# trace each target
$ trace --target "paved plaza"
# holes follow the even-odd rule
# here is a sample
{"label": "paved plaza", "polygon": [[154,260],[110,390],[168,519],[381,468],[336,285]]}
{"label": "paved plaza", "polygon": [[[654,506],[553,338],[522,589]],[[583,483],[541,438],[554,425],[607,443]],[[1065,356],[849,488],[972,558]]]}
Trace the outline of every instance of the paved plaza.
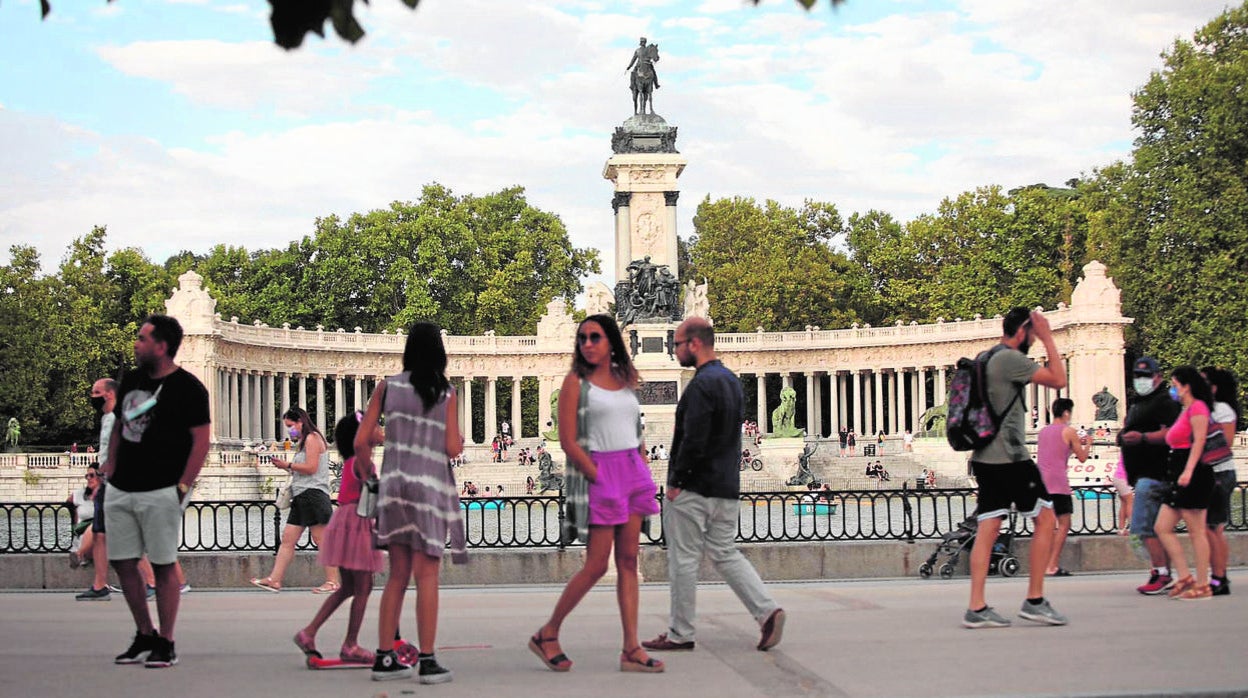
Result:
{"label": "paved plaza", "polygon": [[[782,644],[770,653],[756,652],[757,628],[725,585],[704,585],[699,592],[700,631],[695,652],[665,653],[669,671],[659,675],[620,674],[617,665],[621,639],[612,589],[594,589],[565,625],[562,643],[576,665],[569,674],[556,674],[544,669],[525,647],[528,636],[544,621],[560,590],[556,587],[455,588],[443,590],[439,656],[455,673],[454,683],[426,687],[413,681],[371,682],[367,670],[309,672],[290,638],[324,599],[299,589],[273,594],[254,590],[194,591],[184,597],[177,635],[180,665],[164,670],[112,665],[111,658],[128,646],[133,628],[123,601],[77,602],[66,592],[0,592],[0,612],[5,630],[0,636],[0,696],[297,696],[301,698],[356,696],[627,696],[652,695],[737,697],[756,696],[1101,696],[1248,695],[1248,667],[1242,639],[1248,622],[1248,582],[1242,593],[1200,602],[1178,602],[1135,594],[1141,574],[1104,574],[1052,580],[1049,597],[1073,622],[1063,628],[1041,627],[1016,619],[1014,628],[970,631],[959,626],[967,592],[967,579],[789,583],[771,585],[789,618]],[[643,640],[664,629],[668,587],[650,583],[642,587],[641,624]],[[989,601],[1012,618],[1025,592],[1024,579],[993,579],[989,583]],[[326,654],[337,649],[345,621],[345,608],[320,633],[317,644]],[[374,593],[362,640],[372,647],[379,593]],[[412,597],[409,592],[403,624],[411,628]]]}

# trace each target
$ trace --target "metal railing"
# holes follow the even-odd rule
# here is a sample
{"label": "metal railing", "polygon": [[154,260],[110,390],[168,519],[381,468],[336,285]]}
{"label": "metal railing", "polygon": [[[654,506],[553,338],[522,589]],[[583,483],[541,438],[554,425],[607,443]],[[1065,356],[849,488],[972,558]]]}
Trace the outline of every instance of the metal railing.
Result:
{"label": "metal railing", "polygon": [[[759,492],[741,494],[737,541],[743,543],[767,543],[813,541],[908,540],[938,539],[975,512],[975,490],[967,487],[917,490],[848,490],[821,492]],[[469,548],[566,548],[559,534],[566,517],[566,500],[562,494],[466,499],[461,503]],[[183,516],[180,550],[190,552],[277,551],[285,519],[271,501],[193,501]],[[64,501],[39,503],[0,503],[0,554],[69,552],[73,541],[70,508]],[[1116,534],[1119,502],[1111,487],[1075,487],[1071,536]],[[1228,531],[1248,531],[1248,482],[1239,482],[1233,493]],[[664,545],[661,515],[642,528],[643,544]],[[1032,521],[1020,519],[1015,532],[1025,536],[1033,531]],[[314,549],[306,530],[298,543],[299,549]],[[668,503],[661,490],[658,496],[660,510]]]}

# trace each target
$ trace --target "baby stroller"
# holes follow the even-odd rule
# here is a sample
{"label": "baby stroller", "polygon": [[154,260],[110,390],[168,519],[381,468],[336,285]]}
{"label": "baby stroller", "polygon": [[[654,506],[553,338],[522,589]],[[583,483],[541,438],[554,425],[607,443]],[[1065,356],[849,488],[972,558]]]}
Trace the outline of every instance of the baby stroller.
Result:
{"label": "baby stroller", "polygon": [[[956,566],[962,554],[968,554],[974,543],[978,527],[977,512],[973,512],[953,530],[944,534],[929,558],[919,568],[919,576],[925,579],[930,578],[935,570],[943,580],[952,577]],[[989,574],[999,573],[1006,577],[1013,577],[1020,569],[1020,562],[1012,553],[1012,542],[1014,535],[1015,514],[1011,511],[1007,526],[1000,532],[994,545],[990,557]],[[947,560],[936,569],[937,560],[943,555],[947,555]]]}

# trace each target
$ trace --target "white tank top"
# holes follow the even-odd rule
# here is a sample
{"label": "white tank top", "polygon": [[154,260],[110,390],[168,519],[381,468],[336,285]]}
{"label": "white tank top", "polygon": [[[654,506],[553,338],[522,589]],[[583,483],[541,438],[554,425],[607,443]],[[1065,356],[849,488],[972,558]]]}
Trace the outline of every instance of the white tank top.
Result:
{"label": "white tank top", "polygon": [[640,406],[634,391],[628,388],[616,390],[607,390],[591,384],[587,395],[588,407],[588,428],[587,441],[590,451],[605,452],[636,449],[640,443],[637,426],[640,412]]}

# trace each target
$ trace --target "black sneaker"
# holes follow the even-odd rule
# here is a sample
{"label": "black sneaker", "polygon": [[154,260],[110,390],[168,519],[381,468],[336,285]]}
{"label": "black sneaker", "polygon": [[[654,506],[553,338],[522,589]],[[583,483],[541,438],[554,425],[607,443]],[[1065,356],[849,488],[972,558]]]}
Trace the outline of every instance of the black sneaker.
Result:
{"label": "black sneaker", "polygon": [[114,664],[135,664],[139,663],[156,648],[159,637],[154,630],[151,634],[145,635],[137,632],[131,646],[123,653],[115,657]]}
{"label": "black sneaker", "polygon": [[421,684],[437,684],[450,682],[453,678],[453,673],[438,663],[435,655],[419,655],[419,675],[418,679]]}
{"label": "black sneaker", "polygon": [[149,654],[144,664],[148,668],[166,668],[175,665],[178,661],[175,649],[175,642],[159,637],[156,638],[156,646]]}
{"label": "black sneaker", "polygon": [[371,677],[375,681],[382,681],[409,678],[412,674],[412,668],[400,661],[395,650],[376,651]]}
{"label": "black sneaker", "polygon": [[75,599],[79,601],[107,601],[111,599],[111,593],[108,587],[106,586],[100,589],[90,588],[83,592],[76,595]]}

